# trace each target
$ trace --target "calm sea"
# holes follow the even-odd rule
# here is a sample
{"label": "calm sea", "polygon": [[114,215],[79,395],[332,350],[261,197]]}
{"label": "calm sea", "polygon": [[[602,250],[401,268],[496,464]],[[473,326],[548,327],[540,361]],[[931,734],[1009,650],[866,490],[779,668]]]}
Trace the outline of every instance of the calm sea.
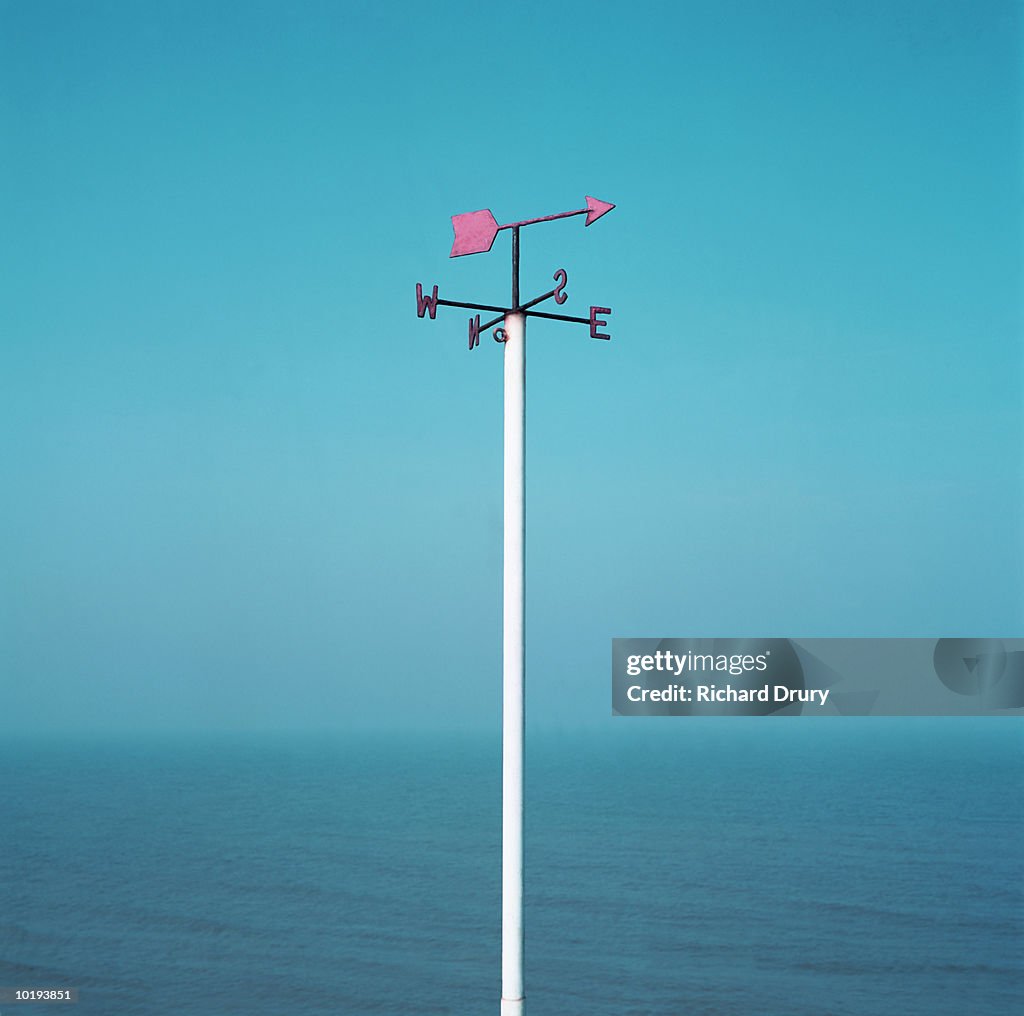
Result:
{"label": "calm sea", "polygon": [[[677,1014],[1005,1016],[1024,1001],[1024,728],[1018,719],[618,719],[600,733],[527,736],[527,1010],[531,1016]],[[135,1014],[497,1014],[499,992],[500,746],[495,736],[318,736],[9,741],[0,747],[0,986],[77,986],[77,1007],[18,1006],[18,1013]]]}

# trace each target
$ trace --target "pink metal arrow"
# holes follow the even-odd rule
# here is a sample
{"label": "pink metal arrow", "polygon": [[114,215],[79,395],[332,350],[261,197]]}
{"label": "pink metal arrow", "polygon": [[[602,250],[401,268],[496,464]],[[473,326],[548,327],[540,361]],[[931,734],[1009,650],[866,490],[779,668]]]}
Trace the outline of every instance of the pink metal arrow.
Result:
{"label": "pink metal arrow", "polygon": [[450,257],[454,257],[490,251],[498,231],[582,214],[586,215],[585,226],[588,226],[616,206],[588,195],[585,199],[586,208],[520,221],[499,226],[490,210],[483,210],[451,216],[455,235]]}

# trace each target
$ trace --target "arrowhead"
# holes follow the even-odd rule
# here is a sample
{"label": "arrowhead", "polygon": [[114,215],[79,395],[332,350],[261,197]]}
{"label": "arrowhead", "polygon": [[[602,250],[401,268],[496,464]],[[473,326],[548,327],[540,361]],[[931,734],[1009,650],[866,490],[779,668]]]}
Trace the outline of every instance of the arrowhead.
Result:
{"label": "arrowhead", "polygon": [[588,210],[584,226],[588,226],[615,207],[615,205],[590,196],[586,196],[586,205]]}
{"label": "arrowhead", "polygon": [[491,249],[499,227],[489,209],[451,216],[455,235],[450,257],[486,252]]}

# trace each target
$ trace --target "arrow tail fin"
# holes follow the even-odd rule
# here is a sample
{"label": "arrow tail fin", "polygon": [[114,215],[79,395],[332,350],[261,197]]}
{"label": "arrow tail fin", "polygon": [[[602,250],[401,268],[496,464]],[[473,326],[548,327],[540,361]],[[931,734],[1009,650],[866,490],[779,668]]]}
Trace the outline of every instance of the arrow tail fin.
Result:
{"label": "arrow tail fin", "polygon": [[488,252],[491,248],[499,228],[492,213],[486,209],[468,213],[463,213],[452,216],[454,239],[450,257],[454,257],[478,253]]}

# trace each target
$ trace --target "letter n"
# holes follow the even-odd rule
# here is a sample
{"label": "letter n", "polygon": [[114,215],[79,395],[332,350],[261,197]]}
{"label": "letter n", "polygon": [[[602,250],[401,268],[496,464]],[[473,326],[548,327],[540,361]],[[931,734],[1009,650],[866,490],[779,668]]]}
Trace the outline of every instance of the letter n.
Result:
{"label": "letter n", "polygon": [[417,309],[418,317],[423,318],[425,312],[429,312],[430,319],[435,319],[438,297],[438,286],[434,284],[432,296],[424,296],[421,283],[416,283],[416,289]]}
{"label": "letter n", "polygon": [[478,314],[469,318],[468,333],[469,337],[468,341],[470,351],[479,344],[480,320],[480,315]]}

